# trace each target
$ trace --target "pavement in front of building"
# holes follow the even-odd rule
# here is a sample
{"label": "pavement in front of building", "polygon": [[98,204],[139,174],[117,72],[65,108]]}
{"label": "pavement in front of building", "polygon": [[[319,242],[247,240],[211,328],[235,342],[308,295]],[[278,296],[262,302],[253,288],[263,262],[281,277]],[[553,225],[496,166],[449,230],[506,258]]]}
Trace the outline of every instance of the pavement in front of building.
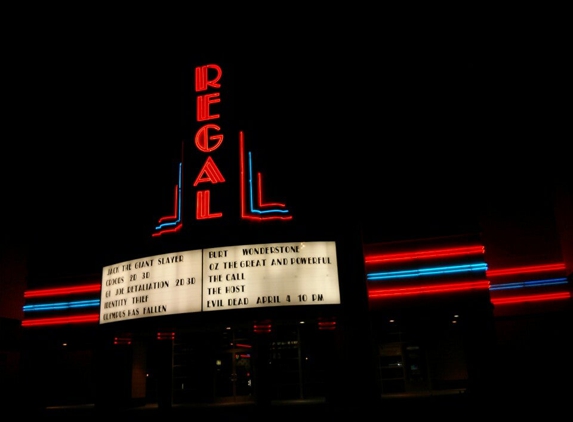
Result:
{"label": "pavement in front of building", "polygon": [[156,403],[137,407],[114,409],[100,409],[93,405],[50,407],[35,411],[33,416],[64,422],[73,420],[85,422],[107,420],[144,421],[159,420],[163,422],[188,420],[217,422],[222,421],[263,421],[306,420],[343,418],[354,421],[380,420],[389,417],[408,421],[418,419],[422,420],[435,419],[441,422],[463,420],[467,418],[505,418],[509,419],[538,417],[547,420],[558,420],[570,412],[569,403],[564,394],[550,395],[506,395],[494,397],[481,396],[477,397],[461,392],[456,394],[446,394],[426,396],[401,396],[385,398],[375,403],[358,403],[348,402],[328,403],[318,400],[302,400],[275,402],[265,405],[250,403],[235,403],[203,405],[174,405],[167,409],[159,408]]}

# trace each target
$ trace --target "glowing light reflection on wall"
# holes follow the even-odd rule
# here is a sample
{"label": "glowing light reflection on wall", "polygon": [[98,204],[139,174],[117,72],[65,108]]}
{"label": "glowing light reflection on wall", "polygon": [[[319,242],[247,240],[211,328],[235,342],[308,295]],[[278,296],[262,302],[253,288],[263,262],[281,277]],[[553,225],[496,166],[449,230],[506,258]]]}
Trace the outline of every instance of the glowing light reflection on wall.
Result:
{"label": "glowing light reflection on wall", "polygon": [[[486,271],[489,279],[493,280],[490,288],[491,296],[491,302],[495,305],[505,305],[540,302],[568,299],[571,297],[571,293],[555,287],[568,285],[568,281],[566,277],[554,277],[559,273],[564,274],[566,268],[564,263],[553,263],[547,264],[531,265],[490,270]],[[530,277],[532,274],[544,275],[548,278],[538,278],[531,280],[523,280],[524,277]],[[512,291],[527,292],[526,294],[507,294]],[[508,277],[515,281],[507,281]],[[539,288],[543,290],[538,292]]]}

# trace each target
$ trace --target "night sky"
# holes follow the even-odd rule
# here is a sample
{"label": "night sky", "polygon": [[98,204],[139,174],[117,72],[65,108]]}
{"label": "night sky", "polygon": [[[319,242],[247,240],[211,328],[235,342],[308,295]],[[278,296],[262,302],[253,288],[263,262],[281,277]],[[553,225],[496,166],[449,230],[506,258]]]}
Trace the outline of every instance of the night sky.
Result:
{"label": "night sky", "polygon": [[103,41],[94,37],[74,43],[64,35],[33,40],[25,50],[14,49],[9,68],[10,101],[2,155],[3,244],[23,243],[33,249],[50,251],[42,259],[86,261],[97,268],[115,252],[140,241],[147,241],[158,218],[165,215],[171,202],[174,170],[188,126],[185,104],[190,100],[184,86],[193,64],[224,63],[226,121],[230,132],[243,129],[258,151],[270,190],[307,218],[314,218],[316,210],[326,209],[333,223],[353,222],[368,227],[382,239],[428,235],[475,229],[478,215],[497,212],[505,205],[532,210],[550,198],[553,182],[566,179],[566,152],[558,125],[564,113],[557,108],[554,97],[559,92],[563,58],[556,42],[558,33],[528,25],[514,26],[475,20],[439,28],[393,31],[371,27],[359,31],[313,32],[289,36],[265,26],[266,32],[216,39],[179,38],[169,43],[147,38],[138,42],[132,37]]}

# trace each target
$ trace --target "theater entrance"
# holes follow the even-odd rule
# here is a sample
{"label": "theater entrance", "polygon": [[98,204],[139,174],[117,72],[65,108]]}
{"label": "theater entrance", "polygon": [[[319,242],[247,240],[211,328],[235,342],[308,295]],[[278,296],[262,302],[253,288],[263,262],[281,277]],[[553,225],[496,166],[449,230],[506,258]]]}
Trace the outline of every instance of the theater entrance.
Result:
{"label": "theater entrance", "polygon": [[225,346],[215,355],[215,401],[220,402],[243,402],[254,401],[253,386],[252,353],[252,342],[248,338],[235,335],[239,333],[232,331],[229,335],[228,341]]}

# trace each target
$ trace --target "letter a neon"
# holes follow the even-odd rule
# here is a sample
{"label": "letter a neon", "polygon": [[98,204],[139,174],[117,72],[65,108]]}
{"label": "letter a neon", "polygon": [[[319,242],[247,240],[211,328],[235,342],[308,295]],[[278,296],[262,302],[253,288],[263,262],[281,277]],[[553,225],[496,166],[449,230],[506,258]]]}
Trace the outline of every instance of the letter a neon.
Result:
{"label": "letter a neon", "polygon": [[198,175],[193,185],[196,186],[200,183],[206,182],[210,182],[214,184],[222,182],[225,182],[225,180],[212,158],[209,156],[206,161]]}

